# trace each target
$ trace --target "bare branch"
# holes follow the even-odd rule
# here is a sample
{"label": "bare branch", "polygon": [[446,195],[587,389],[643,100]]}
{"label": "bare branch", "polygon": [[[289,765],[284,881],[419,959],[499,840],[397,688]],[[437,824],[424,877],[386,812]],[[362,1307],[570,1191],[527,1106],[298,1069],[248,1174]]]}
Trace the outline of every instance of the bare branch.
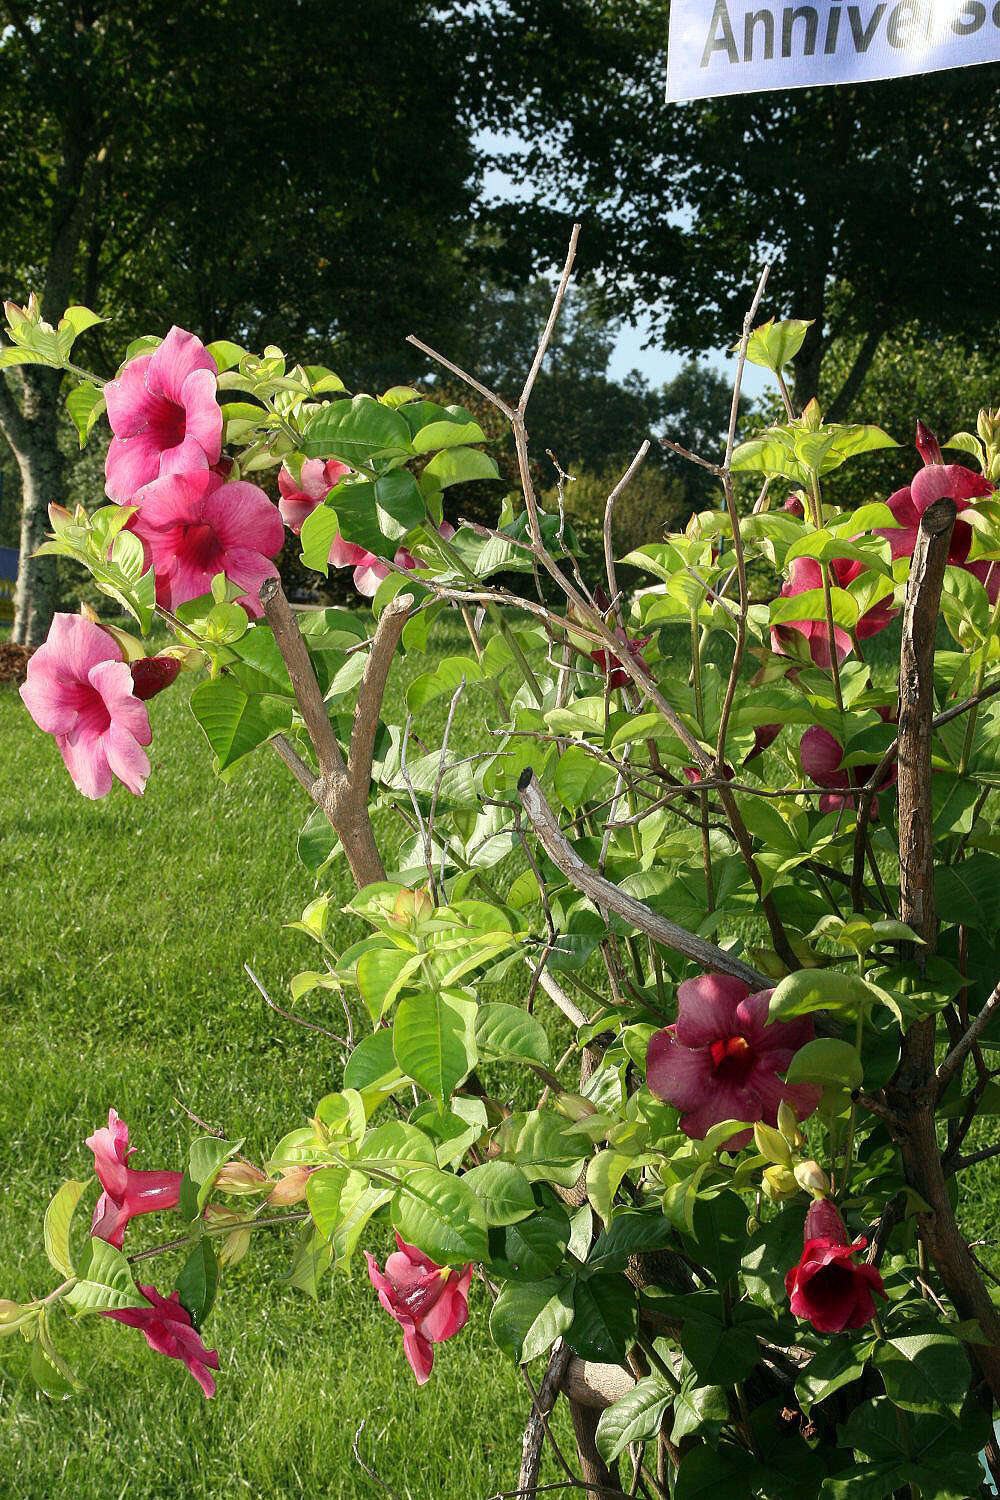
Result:
{"label": "bare branch", "polygon": [[317,778],[307,763],[301,758],[288,738],[283,734],[277,734],[271,738],[270,743],[278,755],[306,791],[311,795]]}
{"label": "bare branch", "polygon": [[244,963],[244,969],[266,1004],[279,1015],[297,1025],[311,1031],[316,1032],[328,1037],[340,1046],[345,1047],[349,1045],[347,1041],[321,1026],[306,1020],[279,1006],[269,995],[261,982],[247,963]]}
{"label": "bare branch", "polygon": [[[603,530],[603,543],[610,599],[617,601],[619,597],[613,545],[613,515],[615,504],[643,462],[649,450],[649,441],[645,440],[622,477],[609,494],[606,503]],[[616,607],[616,613],[620,626],[622,623],[622,612],[619,603]]]}
{"label": "bare branch", "polygon": [[518,781],[518,792],[526,813],[547,854],[567,878],[598,906],[612,911],[655,940],[694,960],[707,970],[730,974],[750,985],[754,991],[770,988],[770,982],[764,975],[725,950],[672,923],[601,876],[582,860],[565,838],[532,770],[528,768]]}
{"label": "bare branch", "polygon": [[519,399],[517,414],[522,417],[527,406],[531,393],[553,333],[572,274],[580,231],[580,223],[573,225],[563,270],[550,311],[548,319]]}
{"label": "bare branch", "polygon": [[967,1056],[981,1039],[992,1020],[1000,1009],[1000,984],[998,984],[986,1002],[973,1023],[942,1062],[936,1072],[936,1097],[940,1099],[951,1080],[962,1066]]}
{"label": "bare branch", "polygon": [[344,774],[346,769],[300,629],[286,598],[279,577],[266,579],[259,592],[260,601],[290,676],[297,703],[316,754],[321,777]]}
{"label": "bare branch", "polygon": [[414,335],[408,335],[406,340],[433,360],[446,368],[479,393],[505,415],[509,421],[513,421],[514,413],[510,406],[498,395],[444,356],[431,348]]}

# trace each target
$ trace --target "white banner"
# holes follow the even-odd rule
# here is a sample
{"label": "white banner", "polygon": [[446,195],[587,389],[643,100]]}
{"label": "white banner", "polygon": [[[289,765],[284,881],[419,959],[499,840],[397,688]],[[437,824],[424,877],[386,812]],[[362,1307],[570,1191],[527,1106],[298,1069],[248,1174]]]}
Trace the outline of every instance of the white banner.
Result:
{"label": "white banner", "polygon": [[877,80],[1000,60],[1000,0],[861,0],[861,4],[835,0],[807,5],[770,0],[672,0],[670,11],[667,100],[680,101],[737,93]]}

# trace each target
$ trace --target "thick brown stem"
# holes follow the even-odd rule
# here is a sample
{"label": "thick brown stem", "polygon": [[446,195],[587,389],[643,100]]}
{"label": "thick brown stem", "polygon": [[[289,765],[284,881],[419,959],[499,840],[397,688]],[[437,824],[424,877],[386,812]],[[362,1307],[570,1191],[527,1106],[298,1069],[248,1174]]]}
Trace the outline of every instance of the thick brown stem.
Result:
{"label": "thick brown stem", "polygon": [[[921,956],[933,950],[936,936],[931,780],[934,641],[945,567],[956,510],[951,500],[940,500],[924,513],[912,562],[904,612],[901,651],[898,774],[900,853],[900,917],[924,939]],[[987,1343],[968,1346],[996,1401],[1000,1400],[1000,1318],[954,1217],[936,1132],[935,1109],[937,1082],[934,1072],[935,1022],[930,1017],[911,1026],[904,1039],[899,1069],[887,1093],[907,1180],[929,1207],[917,1216],[920,1235],[960,1319],[976,1320]]]}
{"label": "thick brown stem", "polygon": [[522,1457],[518,1480],[518,1490],[531,1491],[537,1486],[546,1426],[559,1394],[561,1383],[571,1356],[568,1346],[560,1342],[551,1351],[545,1374],[537,1393],[533,1394],[532,1409],[522,1440]]}
{"label": "thick brown stem", "polygon": [[530,767],[522,775],[518,783],[518,794],[527,815],[545,851],[571,883],[589,897],[598,908],[613,911],[654,940],[694,960],[707,970],[733,975],[757,990],[768,988],[769,982],[765,976],[730,953],[671,922],[600,875],[582,860],[562,833],[557,820]]}
{"label": "thick brown stem", "polygon": [[356,704],[349,755],[345,765],[302,635],[278,579],[268,579],[260,590],[261,603],[292,681],[293,690],[321,771],[315,779],[284,735],[274,737],[275,750],[324,813],[341,840],[357,888],[385,879],[384,866],[374,837],[368,807],[374,741],[390,665],[413,602],[413,595],[400,595],[384,609],[374,635]]}
{"label": "thick brown stem", "polygon": [[617,1462],[609,1468],[599,1453],[596,1442],[596,1432],[600,1414],[594,1407],[581,1404],[571,1398],[569,1404],[577,1448],[581,1478],[586,1485],[599,1495],[619,1496],[622,1492]]}

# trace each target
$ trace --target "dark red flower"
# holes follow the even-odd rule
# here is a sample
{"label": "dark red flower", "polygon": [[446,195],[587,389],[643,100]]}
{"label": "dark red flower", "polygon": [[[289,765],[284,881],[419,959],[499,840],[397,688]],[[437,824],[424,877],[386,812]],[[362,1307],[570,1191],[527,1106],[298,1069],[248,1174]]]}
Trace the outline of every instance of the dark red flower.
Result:
{"label": "dark red flower", "polygon": [[143,1333],[150,1347],[168,1357],[180,1360],[198,1383],[207,1398],[215,1394],[215,1380],[210,1372],[219,1368],[218,1351],[206,1349],[185,1307],[180,1303],[179,1292],[175,1290],[167,1298],[161,1297],[151,1285],[139,1284],[139,1290],[150,1305],[146,1308],[129,1308],[118,1310],[105,1310],[102,1315],[138,1329]]}
{"label": "dark red flower", "polygon": [[959,512],[952,534],[948,559],[950,565],[962,567],[981,580],[994,603],[1000,590],[1000,569],[990,562],[967,562],[973,536],[972,529],[960,516],[971,508],[968,502],[986,498],[994,492],[994,485],[982,475],[959,464],[943,464],[940,444],[934,435],[922,422],[917,422],[916,444],[925,466],[907,486],[895,492],[888,500],[888,507],[899,524],[896,528],[877,529],[873,534],[889,541],[893,559],[912,556],[922,515],[931,504],[947,496],[955,502]]}
{"label": "dark red flower", "polygon": [[[751,995],[747,985],[734,977],[705,973],[678,985],[678,1022],[652,1035],[647,1052],[647,1081],[652,1092],[681,1110],[680,1128],[691,1138],[702,1139],[713,1126],[727,1120],[776,1124],[779,1104],[787,1100],[802,1120],[817,1108],[821,1090],[807,1085],[786,1085],[781,1078],[795,1053],[815,1036],[812,1023],[807,1017],[787,1022],[767,1022],[771,989]],[[743,1129],[730,1138],[725,1149],[737,1150],[748,1142],[752,1131]]]}
{"label": "dark red flower", "polygon": [[146,702],[173,682],[180,671],[181,663],[177,658],[163,655],[138,659],[129,663],[133,684],[133,693],[136,698]]}
{"label": "dark red flower", "polygon": [[[827,789],[827,794],[820,798],[819,807],[822,812],[835,811],[843,807],[855,808],[858,798],[849,794],[868,782],[877,768],[877,763],[853,766],[848,769],[843,766],[844,747],[831,732],[816,724],[804,732],[798,749],[804,774],[818,786]],[[896,783],[896,766],[894,762],[882,778],[879,791]],[[876,710],[885,722],[895,722],[895,713],[888,706]]]}
{"label": "dark red flower", "polygon": [[[590,653],[590,658],[608,678],[608,686],[612,689],[625,687],[632,679],[622,662],[621,657],[601,648]],[[615,638],[620,642],[623,648],[622,655],[628,655],[648,673],[649,668],[641,654],[641,648],[652,638],[648,636],[631,638],[618,626],[614,631]]]}
{"label": "dark red flower", "polygon": [[[789,655],[794,644],[793,634],[803,637],[813,664],[828,669],[832,661],[829,626],[825,618],[783,622],[771,628],[772,649],[779,655]],[[790,577],[781,590],[781,598],[794,597],[802,593],[823,589],[822,566],[813,558],[799,557],[792,560]],[[867,610],[859,619],[855,627],[857,639],[865,639],[878,633],[890,624],[895,614],[891,594]],[[864,564],[854,558],[834,558],[829,565],[832,586],[845,590],[865,569]],[[834,642],[838,663],[843,661],[852,649],[851,635],[847,630],[834,625]]]}
{"label": "dark red flower", "polygon": [[864,1326],[876,1317],[875,1296],[885,1297],[884,1284],[875,1266],[856,1263],[854,1257],[865,1249],[867,1242],[863,1237],[851,1244],[839,1211],[831,1201],[822,1198],[811,1205],[805,1218],[803,1251],[799,1261],[786,1275],[785,1283],[792,1314],[810,1323],[820,1333],[835,1333]]}

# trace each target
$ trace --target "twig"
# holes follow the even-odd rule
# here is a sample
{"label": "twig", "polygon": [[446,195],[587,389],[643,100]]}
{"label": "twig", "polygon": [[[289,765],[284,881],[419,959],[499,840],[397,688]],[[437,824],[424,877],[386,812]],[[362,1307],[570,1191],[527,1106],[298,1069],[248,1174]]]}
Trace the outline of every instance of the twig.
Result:
{"label": "twig", "polygon": [[[206,1236],[216,1236],[240,1229],[279,1228],[286,1224],[299,1223],[311,1218],[311,1212],[306,1210],[265,1218],[251,1218],[240,1221],[229,1221],[216,1225],[201,1226],[200,1233]],[[190,1248],[192,1237],[188,1234],[159,1245],[131,1254],[127,1258],[130,1264],[146,1261],[162,1254]]]}
{"label": "twig", "polygon": [[963,1156],[959,1156],[954,1162],[951,1171],[956,1172],[993,1158],[1000,1154],[1000,1142]]}
{"label": "twig", "polygon": [[940,1099],[951,1080],[962,1066],[969,1053],[977,1044],[984,1034],[990,1022],[1000,1008],[1000,984],[998,984],[986,1002],[973,1023],[939,1066],[935,1075],[936,1091],[936,1098]]}
{"label": "twig", "polygon": [[297,1025],[326,1036],[342,1047],[349,1047],[349,1042],[316,1023],[311,1022],[279,1006],[269,995],[261,982],[246,962],[244,969],[266,1004],[279,1015]]}
{"label": "twig", "polygon": [[457,376],[472,388],[476,390],[501,411],[509,420],[513,420],[513,412],[509,405],[498,395],[451,361],[412,334],[407,336],[406,341]]}
{"label": "twig", "polygon": [[[649,441],[645,440],[622,477],[609,494],[606,503],[603,527],[603,543],[606,571],[610,596],[614,601],[619,599],[613,543],[613,514],[615,505],[623,492],[643,462],[649,450]],[[616,604],[616,616],[619,626],[623,627],[621,606]]]}
{"label": "twig", "polygon": [[384,1493],[391,1497],[391,1500],[400,1500],[398,1493],[387,1484],[361,1457],[359,1449],[360,1438],[369,1418],[373,1414],[369,1413],[362,1420],[355,1432],[352,1443],[352,1452],[355,1460],[369,1479],[381,1488]]}
{"label": "twig", "polygon": [[557,1399],[565,1370],[571,1356],[570,1348],[560,1338],[551,1350],[544,1376],[537,1392],[526,1369],[521,1370],[531,1396],[532,1408],[522,1439],[522,1456],[517,1485],[524,1491],[533,1491],[537,1485],[544,1441],[547,1435],[553,1450],[567,1475],[574,1478],[549,1428],[548,1420]]}
{"label": "twig", "polygon": [[405,724],[400,754],[400,775],[408,792],[415,816],[424,854],[424,861],[427,868],[432,899],[436,902],[437,897],[433,861],[433,848],[419,804],[410,772],[406,761],[407,749],[413,722],[412,714],[408,714]]}
{"label": "twig", "polygon": [[527,815],[547,854],[570,881],[599,907],[606,907],[652,938],[699,963],[707,970],[730,974],[749,984],[754,991],[768,988],[770,983],[765,976],[728,952],[669,921],[601,876],[582,860],[565,838],[532,770],[528,768],[518,780],[518,793]]}
{"label": "twig", "polygon": [[517,409],[517,415],[522,417],[527,405],[536,379],[548,348],[571,277],[581,227],[579,223],[575,223],[572,229],[563,269],[556,291],[545,327],[522,390]]}
{"label": "twig", "polygon": [[[447,764],[447,748],[452,727],[459,700],[466,686],[466,678],[463,674],[451,700],[441,743],[438,769],[432,791],[428,815],[427,832],[427,842],[433,851],[433,826],[437,803]],[[444,890],[446,861],[448,842],[447,838],[442,841],[440,868],[440,888]]]}

